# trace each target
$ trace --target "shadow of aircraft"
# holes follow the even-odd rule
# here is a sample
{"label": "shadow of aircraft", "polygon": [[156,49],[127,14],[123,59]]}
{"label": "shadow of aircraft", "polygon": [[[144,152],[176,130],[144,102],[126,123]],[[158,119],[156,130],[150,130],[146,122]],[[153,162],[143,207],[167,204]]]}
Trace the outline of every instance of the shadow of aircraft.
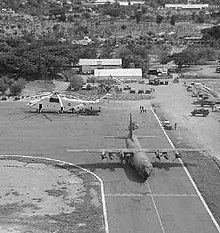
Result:
{"label": "shadow of aircraft", "polygon": [[89,170],[95,173],[96,169],[108,170],[112,172],[114,172],[119,168],[123,169],[128,179],[134,182],[141,183],[143,183],[147,180],[145,179],[144,179],[139,175],[135,169],[128,164],[123,164],[119,162],[107,162],[103,163],[96,163],[88,164],[76,164],[79,166]]}
{"label": "shadow of aircraft", "polygon": [[[168,171],[173,167],[183,167],[181,163],[177,162],[162,162],[154,161],[153,163],[152,161],[153,168],[164,169]],[[196,165],[191,163],[187,163],[183,165],[186,167],[191,166],[196,166]]]}
{"label": "shadow of aircraft", "polygon": [[[76,165],[86,169],[87,169],[92,172],[96,173],[96,170],[99,169],[105,170],[111,172],[116,172],[116,169],[123,169],[127,178],[131,181],[134,182],[141,184],[147,181],[146,177],[145,179],[140,176],[135,169],[128,164],[123,164],[119,162],[101,162],[99,163],[90,163],[78,164]],[[164,169],[168,171],[173,167],[182,167],[182,164],[177,162],[159,162],[156,161],[152,162],[154,169]],[[71,165],[55,165],[58,166],[60,168],[71,170],[76,169]],[[188,163],[184,165],[187,167],[190,166],[197,166],[194,164],[190,164]]]}

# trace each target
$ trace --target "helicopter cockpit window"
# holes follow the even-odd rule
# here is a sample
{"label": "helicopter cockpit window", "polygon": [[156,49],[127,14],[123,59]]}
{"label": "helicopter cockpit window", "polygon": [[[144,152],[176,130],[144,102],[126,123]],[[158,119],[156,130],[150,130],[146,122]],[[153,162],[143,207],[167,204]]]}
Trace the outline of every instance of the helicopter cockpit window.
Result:
{"label": "helicopter cockpit window", "polygon": [[49,102],[58,103],[59,103],[59,99],[57,98],[51,97],[49,101]]}

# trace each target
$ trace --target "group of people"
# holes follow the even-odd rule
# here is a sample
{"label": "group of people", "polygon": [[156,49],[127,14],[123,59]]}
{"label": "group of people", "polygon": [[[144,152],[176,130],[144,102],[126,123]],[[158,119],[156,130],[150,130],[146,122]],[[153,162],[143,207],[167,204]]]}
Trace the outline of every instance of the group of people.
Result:
{"label": "group of people", "polygon": [[146,108],[142,105],[140,105],[139,110],[140,108],[140,113],[146,113]]}

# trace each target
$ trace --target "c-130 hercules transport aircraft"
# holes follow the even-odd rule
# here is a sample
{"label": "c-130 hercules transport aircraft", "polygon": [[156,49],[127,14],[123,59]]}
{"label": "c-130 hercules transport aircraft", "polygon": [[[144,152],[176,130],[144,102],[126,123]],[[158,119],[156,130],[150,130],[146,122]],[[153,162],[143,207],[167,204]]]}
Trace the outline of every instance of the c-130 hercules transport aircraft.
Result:
{"label": "c-130 hercules transport aircraft", "polygon": [[201,149],[176,148],[172,149],[166,149],[146,148],[142,148],[138,139],[143,138],[155,137],[153,136],[141,136],[139,137],[133,134],[133,131],[137,128],[137,124],[132,121],[132,116],[130,113],[130,123],[128,128],[129,132],[127,136],[122,137],[118,136],[106,136],[107,138],[124,139],[126,144],[126,148],[122,149],[78,149],[68,150],[69,152],[78,153],[100,153],[102,161],[108,157],[113,161],[114,156],[118,157],[121,161],[130,164],[136,171],[141,177],[145,179],[150,176],[153,166],[147,155],[149,153],[155,154],[155,158],[160,160],[163,156],[167,160],[169,161],[168,152],[174,153],[175,156],[174,159],[181,159],[180,152],[186,152],[205,151]]}

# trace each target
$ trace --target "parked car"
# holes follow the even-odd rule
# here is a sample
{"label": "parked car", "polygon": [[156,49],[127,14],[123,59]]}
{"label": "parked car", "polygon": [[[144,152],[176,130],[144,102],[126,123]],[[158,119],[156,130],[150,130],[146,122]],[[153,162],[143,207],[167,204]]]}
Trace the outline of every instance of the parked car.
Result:
{"label": "parked car", "polygon": [[138,90],[138,94],[144,94],[144,90]]}
{"label": "parked car", "polygon": [[136,93],[135,89],[131,89],[130,92],[132,94]]}
{"label": "parked car", "polygon": [[170,122],[171,121],[165,120],[163,122],[162,120],[162,125],[165,130],[172,130],[173,127],[172,126]]}
{"label": "parked car", "polygon": [[14,99],[16,101],[22,99],[18,96],[15,96]]}
{"label": "parked car", "polygon": [[87,83],[82,86],[82,90],[91,90],[92,86],[90,83]]}
{"label": "parked car", "polygon": [[201,115],[205,117],[209,114],[209,110],[205,108],[199,108],[195,109],[191,112],[192,116],[199,115]]}
{"label": "parked car", "polygon": [[7,98],[6,96],[2,96],[1,99],[2,100],[4,101],[8,99]]}
{"label": "parked car", "polygon": [[216,73],[220,73],[220,67],[217,67],[216,69]]}
{"label": "parked car", "polygon": [[130,86],[126,85],[124,88],[124,90],[130,90],[132,88]]}
{"label": "parked car", "polygon": [[147,90],[149,89],[145,90],[145,94],[151,94],[151,90]]}

